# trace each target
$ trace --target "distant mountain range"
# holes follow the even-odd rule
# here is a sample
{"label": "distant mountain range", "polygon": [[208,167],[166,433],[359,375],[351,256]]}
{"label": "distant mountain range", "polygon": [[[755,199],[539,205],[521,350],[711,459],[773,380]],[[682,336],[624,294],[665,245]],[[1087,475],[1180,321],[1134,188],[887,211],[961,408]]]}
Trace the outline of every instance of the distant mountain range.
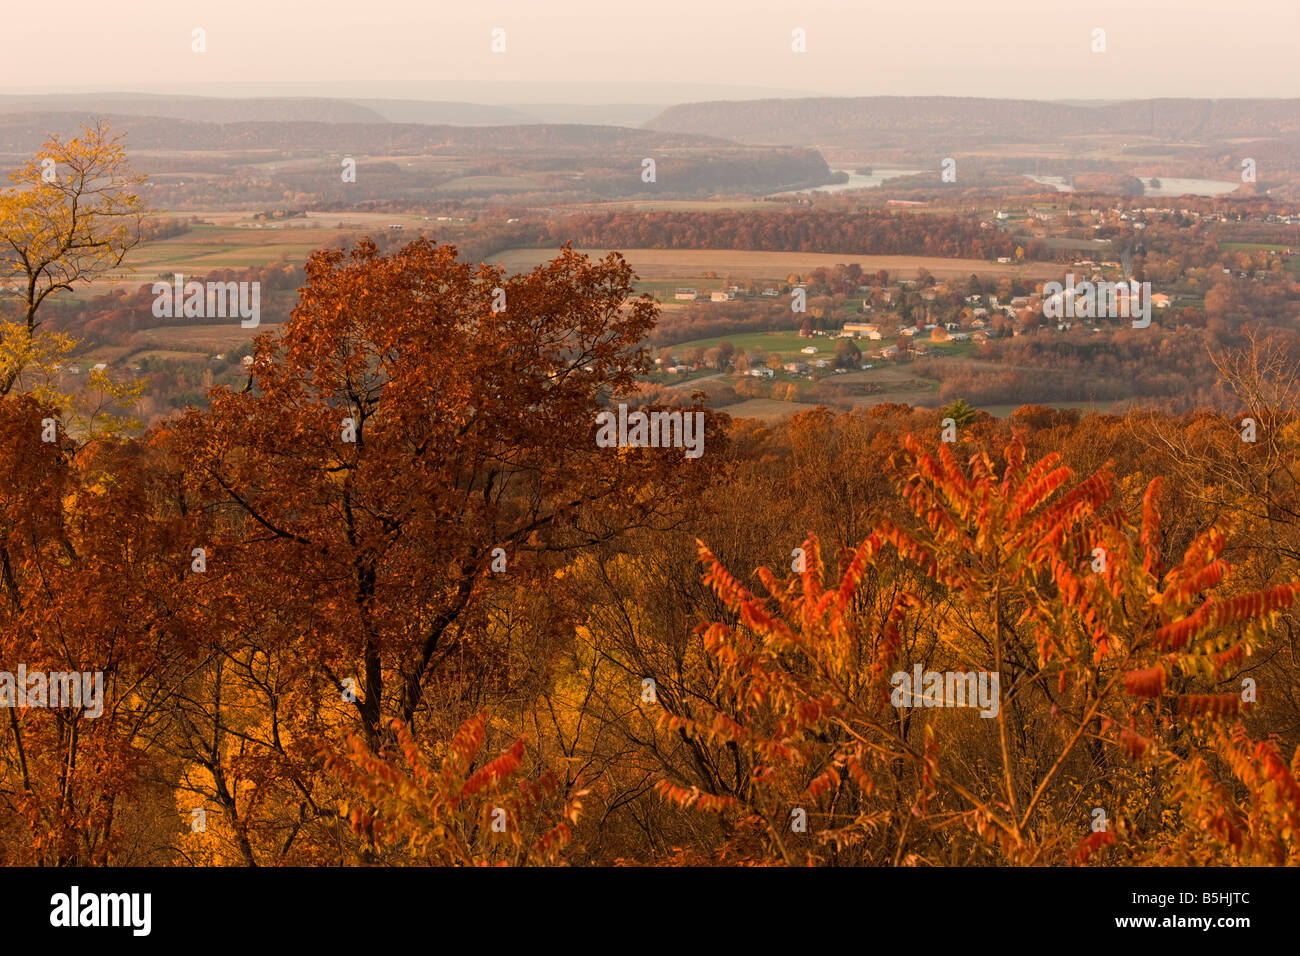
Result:
{"label": "distant mountain range", "polygon": [[870,150],[925,147],[960,149],[991,143],[1025,144],[1059,142],[1079,137],[1116,136],[1149,137],[1163,142],[1220,143],[1243,139],[1300,139],[1300,99],[1154,99],[1095,104],[953,97],[839,97],[687,103],[669,107],[645,125],[653,129],[706,133],[744,143]]}
{"label": "distant mountain range", "polygon": [[491,126],[564,123],[637,127],[664,110],[664,103],[562,104],[491,105],[466,102],[387,99],[348,99],[324,97],[268,97],[250,98],[182,96],[125,92],[119,93],[25,95],[0,95],[0,114],[68,112],[113,116],[155,117],[201,122],[229,123],[246,122],[400,123],[465,126]]}
{"label": "distant mountain range", "polygon": [[1093,135],[1127,135],[1167,141],[1211,143],[1253,138],[1300,139],[1300,99],[1163,99],[1089,103],[954,97],[821,97],[721,100],[667,106],[643,103],[585,104],[581,103],[489,104],[443,100],[318,97],[206,97],[123,92],[113,93],[0,95],[0,115],[57,112],[175,119],[201,123],[298,122],[349,124],[391,123],[467,127],[571,124],[632,127],[709,136],[750,144],[886,149],[944,140],[956,146],[986,143],[1040,143]]}
{"label": "distant mountain range", "polygon": [[[318,97],[219,97],[107,92],[103,93],[0,95],[0,154],[27,156],[52,132],[69,136],[90,116],[106,117],[129,133],[129,148],[157,150],[283,150],[303,157],[313,152],[375,155],[460,150],[476,153],[557,154],[605,149],[621,154],[665,148],[816,150],[834,167],[873,164],[932,165],[939,157],[962,156],[965,183],[1038,171],[1067,176],[1085,172],[1109,172],[1138,176],[1233,178],[1243,156],[1257,160],[1262,183],[1300,193],[1300,99],[1151,99],[1116,102],[1052,101],[951,97],[816,97],[718,100],[666,106],[629,102],[609,104],[554,103],[486,104],[448,100]],[[799,162],[797,182],[815,179]]]}
{"label": "distant mountain range", "polygon": [[[686,148],[751,152],[761,151],[709,135],[624,127],[574,124],[542,124],[467,126],[397,123],[367,118],[359,121],[289,120],[249,120],[201,121],[168,117],[124,115],[115,112],[106,114],[114,128],[126,134],[128,148],[138,150],[213,150],[276,149],[294,153],[329,152],[357,152],[372,155],[439,149],[458,149],[499,153],[560,153],[576,150],[642,151]],[[31,154],[51,133],[66,137],[75,134],[88,115],[80,111],[0,112],[0,153]]]}

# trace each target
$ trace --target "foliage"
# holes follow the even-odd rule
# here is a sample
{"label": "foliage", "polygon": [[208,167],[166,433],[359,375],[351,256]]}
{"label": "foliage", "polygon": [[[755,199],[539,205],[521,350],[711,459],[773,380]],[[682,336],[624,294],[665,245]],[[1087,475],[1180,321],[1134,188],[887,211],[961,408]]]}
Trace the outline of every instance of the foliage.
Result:
{"label": "foliage", "polygon": [[[1132,785],[1101,771],[1123,757],[1144,759],[1160,793],[1184,780],[1173,800],[1222,841],[1216,857],[1187,830],[1181,855],[1283,863],[1295,850],[1294,816],[1300,809],[1295,778],[1270,745],[1249,743],[1240,725],[1224,730],[1242,711],[1241,694],[1189,693],[1233,673],[1257,645],[1265,626],[1300,595],[1300,582],[1227,597],[1219,590],[1230,569],[1221,557],[1225,538],[1214,529],[1194,539],[1178,565],[1164,570],[1157,551],[1159,482],[1151,482],[1136,526],[1113,503],[1113,480],[1104,469],[1079,482],[1055,454],[1029,464],[1019,438],[1008,443],[1000,471],[982,450],[962,470],[947,444],[936,458],[910,437],[904,441],[913,471],[903,490],[915,522],[912,531],[885,521],[841,562],[841,574],[827,587],[818,539],[808,538],[806,570],[782,580],[760,568],[767,598],[755,597],[701,544],[707,582],[730,613],[727,620],[699,628],[714,678],[707,707],[691,718],[665,710],[662,729],[732,753],[738,769],[720,788],[662,779],[658,791],[680,806],[733,815],[737,840],[761,830],[759,858],[786,862],[954,862],[963,857],[1022,864],[1089,860],[1102,843],[1122,842],[1135,861],[1167,857],[1172,845],[1133,838]],[[973,711],[937,712],[891,701],[890,678],[923,658],[924,669],[999,673],[1002,703],[988,731],[969,730]],[[1090,790],[1113,821],[1106,838],[1091,836],[1073,853],[1070,833],[1084,833],[1085,813],[1071,821],[1050,798]],[[867,588],[891,550],[915,574],[911,587]],[[1217,785],[1211,768],[1223,763],[1258,795],[1247,809],[1236,806]],[[994,760],[970,767],[972,735],[997,738]],[[1053,730],[1048,749],[1034,750],[1025,732],[1046,718]],[[816,824],[802,838],[790,820],[800,809]],[[956,835],[955,826],[978,837],[978,846]]]}

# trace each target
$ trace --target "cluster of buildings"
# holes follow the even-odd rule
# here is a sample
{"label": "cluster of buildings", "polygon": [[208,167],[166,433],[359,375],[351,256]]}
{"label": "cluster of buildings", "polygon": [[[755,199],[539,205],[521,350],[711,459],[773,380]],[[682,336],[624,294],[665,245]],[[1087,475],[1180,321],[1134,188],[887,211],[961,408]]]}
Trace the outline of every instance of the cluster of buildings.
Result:
{"label": "cluster of buildings", "polygon": [[735,299],[742,294],[740,289],[736,286],[731,286],[724,290],[703,294],[692,288],[676,288],[674,298],[678,301],[691,301],[702,300],[704,295],[708,295],[708,301],[715,302],[727,302]]}

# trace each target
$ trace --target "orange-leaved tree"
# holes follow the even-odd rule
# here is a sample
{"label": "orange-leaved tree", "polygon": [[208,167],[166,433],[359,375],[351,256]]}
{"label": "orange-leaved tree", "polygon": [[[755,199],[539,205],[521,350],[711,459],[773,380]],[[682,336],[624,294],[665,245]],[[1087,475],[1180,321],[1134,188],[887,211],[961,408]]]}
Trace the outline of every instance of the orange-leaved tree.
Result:
{"label": "orange-leaved tree", "polygon": [[[660,727],[728,756],[736,771],[726,782],[664,778],[659,791],[676,804],[716,812],[729,821],[731,838],[722,850],[758,861],[852,863],[1068,862],[1125,854],[1130,861],[1185,859],[1283,862],[1296,854],[1295,814],[1300,808],[1294,774],[1269,743],[1251,743],[1233,723],[1245,704],[1239,671],[1272,620],[1295,601],[1300,585],[1292,581],[1246,594],[1229,590],[1222,535],[1212,528],[1193,540],[1177,564],[1165,569],[1161,559],[1157,480],[1148,485],[1138,523],[1127,518],[1107,469],[1079,481],[1054,453],[1030,464],[1018,436],[1005,445],[1000,465],[982,449],[963,468],[947,443],[934,455],[909,435],[910,476],[901,490],[913,517],[907,528],[886,522],[843,558],[829,586],[817,540],[805,543],[806,568],[782,580],[760,568],[766,597],[754,595],[700,543],[707,581],[730,612],[728,620],[699,626],[714,678],[707,705],[691,718],[665,711]],[[1229,782],[1232,778],[1256,788],[1244,807]],[[925,694],[910,683],[925,674]]]}
{"label": "orange-leaved tree", "polygon": [[482,713],[466,721],[448,744],[436,768],[401,721],[393,722],[397,753],[374,754],[361,736],[353,737],[348,754],[329,754],[326,763],[358,793],[361,803],[343,809],[365,848],[381,860],[393,858],[429,865],[549,864],[557,862],[581,810],[581,789],[562,794],[556,776],[549,770],[530,780],[523,769],[527,743],[519,737],[496,758],[474,768],[486,736],[487,714]]}
{"label": "orange-leaved tree", "polygon": [[[617,254],[595,262],[570,251],[524,275],[463,263],[454,248],[418,240],[387,256],[365,240],[350,253],[323,250],[310,258],[300,301],[281,334],[260,336],[246,389],[214,389],[208,410],[192,409],[166,431],[165,444],[175,456],[192,538],[173,559],[186,565],[200,551],[204,570],[189,576],[184,596],[212,622],[213,666],[196,678],[178,757],[199,768],[193,779],[239,826],[243,861],[282,860],[339,844],[338,783],[323,775],[316,744],[359,733],[374,753],[393,743],[394,718],[429,747],[449,738],[469,715],[502,699],[523,699],[546,681],[555,649],[566,637],[564,601],[555,573],[574,551],[671,518],[708,478],[713,455],[692,461],[678,448],[606,448],[596,445],[597,415],[605,403],[627,395],[648,366],[642,343],[657,313],[652,298],[633,295],[633,272]],[[710,423],[710,449],[722,441]]]}

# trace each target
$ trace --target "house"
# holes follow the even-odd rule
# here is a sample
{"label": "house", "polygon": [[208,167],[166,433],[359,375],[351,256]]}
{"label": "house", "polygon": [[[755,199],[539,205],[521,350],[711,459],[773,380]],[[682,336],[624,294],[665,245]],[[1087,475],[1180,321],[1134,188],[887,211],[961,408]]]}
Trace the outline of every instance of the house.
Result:
{"label": "house", "polygon": [[970,333],[962,332],[955,332],[951,334],[951,340],[955,342],[961,342],[970,341],[972,337]]}
{"label": "house", "polygon": [[675,299],[679,301],[692,301],[696,299],[697,295],[697,290],[690,288],[677,288],[675,291]]}
{"label": "house", "polygon": [[749,377],[766,378],[770,378],[774,376],[773,369],[765,368],[752,368],[746,373]]}
{"label": "house", "polygon": [[870,337],[872,333],[878,333],[877,326],[872,323],[847,323],[843,326],[842,333],[846,335],[857,335]]}
{"label": "house", "polygon": [[801,349],[801,353],[806,354],[816,354],[818,350],[815,346],[808,346]]}
{"label": "house", "polygon": [[987,332],[981,329],[971,333],[971,340],[976,343],[983,343],[988,341],[989,337]]}
{"label": "house", "polygon": [[901,350],[896,346],[891,345],[882,350],[881,355],[883,358],[888,359],[895,358],[900,354]]}
{"label": "house", "polygon": [[776,297],[780,295],[780,293],[778,289],[768,287],[764,289],[761,294],[762,296],[771,297]]}
{"label": "house", "polygon": [[710,302],[727,302],[734,298],[734,294],[724,291],[716,291],[711,293],[710,298]]}
{"label": "house", "polygon": [[109,366],[105,363],[97,363],[92,367],[92,371],[99,372],[105,371]]}
{"label": "house", "polygon": [[1150,300],[1152,305],[1157,308],[1167,308],[1171,303],[1171,298],[1167,294],[1157,293],[1150,296]]}

